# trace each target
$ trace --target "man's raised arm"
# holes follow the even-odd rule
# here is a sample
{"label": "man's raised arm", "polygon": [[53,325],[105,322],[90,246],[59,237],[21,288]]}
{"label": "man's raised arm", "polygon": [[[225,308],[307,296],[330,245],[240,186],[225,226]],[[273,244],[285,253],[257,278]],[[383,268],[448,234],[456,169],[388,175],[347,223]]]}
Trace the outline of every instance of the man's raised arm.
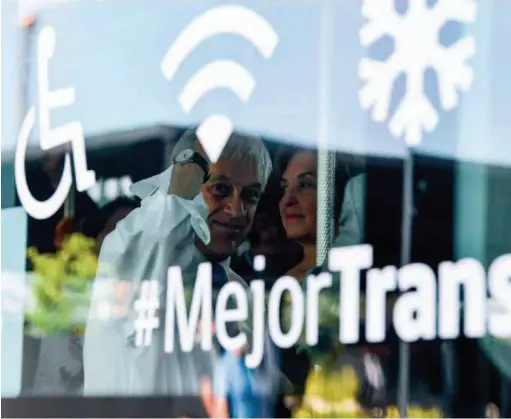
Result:
{"label": "man's raised arm", "polygon": [[[193,247],[194,232],[207,244],[210,239],[206,221],[208,210],[200,191],[205,175],[203,168],[195,164],[175,164],[161,174],[132,185],[132,192],[143,200],[141,205],[116,225],[115,230],[106,237],[100,252],[98,273],[93,286],[92,299],[85,334],[83,354],[84,362],[84,395],[101,396],[139,394],[141,389],[134,382],[133,345],[130,338],[133,333],[133,322],[132,313],[133,301],[142,281],[147,280],[156,280],[163,291],[168,265],[180,265],[178,248]],[[191,145],[185,136],[176,146],[175,155]],[[119,298],[127,290],[123,317],[119,317]],[[146,390],[151,392],[151,384]]]}

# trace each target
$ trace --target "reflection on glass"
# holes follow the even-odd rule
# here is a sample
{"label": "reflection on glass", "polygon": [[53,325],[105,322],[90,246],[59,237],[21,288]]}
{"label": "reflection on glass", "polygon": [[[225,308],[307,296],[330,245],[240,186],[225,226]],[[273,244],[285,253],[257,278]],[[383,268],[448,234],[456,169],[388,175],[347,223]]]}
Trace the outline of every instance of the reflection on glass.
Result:
{"label": "reflection on glass", "polygon": [[[79,117],[87,137],[88,164],[97,174],[98,183],[84,193],[75,193],[72,218],[64,220],[63,210],[47,220],[4,218],[2,272],[17,271],[10,279],[28,274],[39,310],[24,312],[27,327],[23,350],[19,344],[23,327],[18,303],[3,298],[1,310],[10,312],[2,330],[4,351],[11,358],[3,364],[4,394],[42,395],[83,395],[83,345],[81,333],[87,316],[71,316],[89,296],[86,284],[94,283],[96,261],[102,245],[123,220],[132,220],[144,205],[132,195],[132,185],[163,172],[172,164],[173,148],[185,130],[214,113],[228,116],[238,132],[262,137],[275,169],[255,209],[249,198],[254,223],[230,245],[230,268],[247,283],[263,278],[268,289],[285,274],[295,277],[305,289],[308,275],[329,269],[318,265],[318,222],[329,227],[334,247],[368,243],[374,248],[374,267],[400,266],[404,142],[391,136],[387,125],[375,123],[361,107],[359,65],[363,57],[386,58],[396,49],[408,47],[412,54],[420,53],[412,37],[397,46],[388,36],[370,46],[361,46],[360,31],[367,22],[358,2],[261,1],[251,6],[274,27],[280,41],[269,61],[235,35],[217,36],[197,46],[168,81],[159,67],[165,52],[190,21],[214,5],[209,2],[71,2],[50,8],[37,8],[31,30],[23,29],[23,46],[13,41],[19,28],[2,17],[7,36],[1,39],[8,67],[20,57],[27,63],[27,72],[7,71],[1,100],[15,105],[6,110],[7,128],[2,130],[2,198],[13,191],[12,163],[18,128],[16,108],[36,102],[35,38],[46,25],[54,26],[59,38],[59,53],[52,59],[51,86],[76,86],[77,100],[72,109],[63,109],[51,117],[51,126],[60,126]],[[436,130],[424,133],[422,144],[414,150],[412,245],[411,262],[424,264],[436,271],[441,262],[471,257],[487,268],[498,257],[511,253],[510,120],[508,114],[510,94],[509,25],[506,19],[511,10],[506,1],[477,2],[477,19],[469,25],[446,24],[438,37],[445,45],[473,35],[476,55],[467,63],[475,70],[471,90],[460,96],[455,110],[443,112],[437,92],[442,79],[427,71],[422,80],[427,97],[439,112]],[[397,417],[398,338],[391,325],[393,305],[389,303],[387,339],[380,345],[364,341],[347,347],[339,345],[337,320],[338,293],[320,299],[321,343],[313,349],[300,342],[279,354],[283,393],[278,395],[276,411],[285,417],[350,416]],[[480,339],[466,339],[422,341],[411,344],[409,415],[504,416],[511,415],[511,340],[486,336]],[[249,71],[258,85],[244,104],[227,89],[216,89],[201,97],[188,113],[182,109],[178,96],[194,73],[215,60],[231,60]],[[50,197],[62,172],[62,155],[42,155],[36,134],[31,138],[26,167],[31,192],[41,200]],[[322,199],[321,140],[328,139],[330,156],[336,156],[330,207]],[[118,320],[130,312],[123,301],[114,303],[107,298],[97,314]],[[388,111],[393,115],[410,80],[395,78]],[[216,198],[242,179],[241,174],[227,183],[216,178],[210,185]],[[133,290],[125,277],[116,289],[119,298],[132,298]],[[142,273],[148,261],[124,255]],[[264,270],[257,267],[258,254],[265,256]],[[249,170],[238,162],[234,168],[244,175]],[[370,80],[387,76],[380,67]],[[365,359],[376,359],[374,368],[366,368]],[[404,14],[406,2],[397,1],[397,6]],[[283,324],[290,311],[287,305],[282,314]],[[44,336],[29,334],[35,326]],[[383,386],[373,384],[381,374]],[[494,310],[510,310],[501,305]],[[181,388],[194,387],[183,382]]]}

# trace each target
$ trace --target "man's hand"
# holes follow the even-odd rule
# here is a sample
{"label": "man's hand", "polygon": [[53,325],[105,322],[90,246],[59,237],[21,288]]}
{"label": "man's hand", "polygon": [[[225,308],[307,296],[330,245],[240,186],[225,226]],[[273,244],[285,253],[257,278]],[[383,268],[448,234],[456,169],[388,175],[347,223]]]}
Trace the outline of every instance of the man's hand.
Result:
{"label": "man's hand", "polygon": [[[175,165],[171,182],[168,193],[190,200],[196,197],[201,190],[205,174],[202,169],[198,164],[190,163],[189,164],[179,165]],[[209,162],[209,159],[202,146],[199,141],[196,141],[195,146],[192,148]],[[175,147],[180,147],[179,143]]]}
{"label": "man's hand", "polygon": [[184,165],[175,165],[169,190],[170,194],[178,196],[185,199],[191,200],[197,196],[201,190],[201,188],[203,183],[204,175],[203,171],[199,165],[193,163],[189,163]]}

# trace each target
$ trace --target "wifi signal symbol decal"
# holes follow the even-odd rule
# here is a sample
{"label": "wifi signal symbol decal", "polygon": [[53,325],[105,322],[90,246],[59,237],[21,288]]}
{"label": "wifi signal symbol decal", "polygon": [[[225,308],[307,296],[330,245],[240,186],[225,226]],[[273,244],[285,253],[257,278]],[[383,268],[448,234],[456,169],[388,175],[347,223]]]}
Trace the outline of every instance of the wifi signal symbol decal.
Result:
{"label": "wifi signal symbol decal", "polygon": [[[271,57],[279,41],[278,36],[272,27],[263,17],[246,7],[232,5],[228,6],[220,6],[205,12],[196,18],[183,30],[167,52],[161,64],[162,71],[167,80],[171,80],[184,60],[199,44],[216,35],[223,34],[235,34],[243,37],[252,43],[266,59]],[[232,60],[218,60],[209,63],[192,76],[181,92],[179,99],[180,104],[185,113],[190,113],[200,98],[208,92],[218,88],[227,88],[234,92],[243,103],[248,102],[256,85],[255,79],[247,69]],[[233,122],[224,115],[214,114],[207,117],[197,129],[196,134],[211,162],[215,163],[220,156],[225,145],[233,132]]]}

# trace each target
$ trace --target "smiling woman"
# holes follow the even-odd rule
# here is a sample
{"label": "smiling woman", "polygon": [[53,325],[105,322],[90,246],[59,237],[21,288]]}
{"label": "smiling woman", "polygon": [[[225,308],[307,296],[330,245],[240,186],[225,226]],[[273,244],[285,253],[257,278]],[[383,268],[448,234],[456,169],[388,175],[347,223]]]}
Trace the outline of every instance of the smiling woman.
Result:
{"label": "smiling woman", "polygon": [[[301,281],[309,270],[316,266],[317,222],[317,216],[318,162],[317,151],[308,149],[295,149],[285,148],[280,151],[280,164],[282,168],[281,187],[282,196],[279,203],[281,219],[288,238],[302,247],[303,259],[295,266],[286,273]],[[350,176],[348,166],[339,159],[336,169],[335,184],[335,200],[332,218],[332,224],[337,236],[341,208],[344,197],[344,190]]]}

